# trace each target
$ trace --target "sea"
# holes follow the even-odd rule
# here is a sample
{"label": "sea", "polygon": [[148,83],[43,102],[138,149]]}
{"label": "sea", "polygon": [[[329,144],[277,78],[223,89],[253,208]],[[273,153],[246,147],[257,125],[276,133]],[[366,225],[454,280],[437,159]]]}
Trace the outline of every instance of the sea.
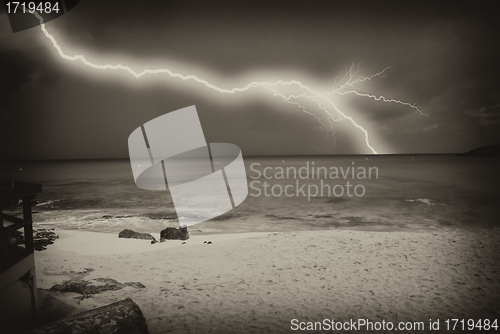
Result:
{"label": "sea", "polygon": [[[220,216],[189,227],[191,233],[209,234],[255,232],[267,232],[340,229],[383,231],[471,228],[495,228],[500,225],[500,158],[447,155],[390,155],[370,156],[359,155],[355,156],[284,156],[244,157],[249,194],[240,205]],[[46,228],[117,233],[126,228],[155,235],[165,228],[180,226],[170,192],[142,190],[135,185],[129,159],[103,160],[0,161],[0,179],[40,183],[43,191],[33,200],[34,228]],[[21,205],[4,206],[4,212],[21,215]]]}

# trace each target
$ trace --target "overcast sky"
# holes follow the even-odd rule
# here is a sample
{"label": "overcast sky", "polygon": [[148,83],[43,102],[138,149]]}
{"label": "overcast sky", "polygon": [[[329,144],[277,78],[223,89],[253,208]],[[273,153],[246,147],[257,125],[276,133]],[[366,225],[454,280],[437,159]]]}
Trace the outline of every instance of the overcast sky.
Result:
{"label": "overcast sky", "polygon": [[[475,147],[500,142],[500,85],[498,80],[500,52],[498,37],[499,25],[492,2],[471,2],[460,6],[458,2],[308,1],[240,1],[214,2],[166,1],[83,0],[70,12],[45,25],[67,55],[81,54],[96,64],[125,64],[136,70],[167,68],[182,74],[192,74],[223,88],[240,87],[254,81],[298,80],[321,92],[333,89],[336,77],[345,73],[353,63],[360,66],[357,75],[369,76],[391,66],[382,76],[358,86],[360,92],[416,104],[428,117],[405,105],[378,102],[365,97],[332,95],[332,99],[339,109],[367,130],[370,143],[380,153],[450,153],[467,151]],[[157,116],[191,105],[196,105],[207,142],[229,142],[240,146],[244,155],[264,155],[369,154],[363,133],[347,120],[334,123],[335,139],[329,127],[321,127],[317,119],[264,88],[254,88],[247,92],[230,95],[217,92],[196,83],[159,75],[137,79],[127,73],[97,70],[63,59],[38,27],[13,34],[3,7],[0,17],[1,114],[0,159],[124,158],[128,156],[127,138],[134,129]],[[326,114],[313,103],[308,103],[309,111],[327,124]],[[341,117],[330,109],[335,118]]]}

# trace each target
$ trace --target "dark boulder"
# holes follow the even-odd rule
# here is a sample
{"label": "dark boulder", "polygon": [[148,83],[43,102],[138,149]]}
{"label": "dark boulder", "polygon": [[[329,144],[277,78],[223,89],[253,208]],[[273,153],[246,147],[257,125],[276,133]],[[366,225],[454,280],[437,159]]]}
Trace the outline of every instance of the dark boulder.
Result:
{"label": "dark boulder", "polygon": [[173,228],[175,227],[167,227],[167,228],[161,231],[160,234],[160,242],[164,242],[166,240],[185,240],[189,239],[189,234],[187,230],[187,227]]}
{"label": "dark boulder", "polygon": [[79,293],[85,296],[96,294],[106,291],[113,290],[118,290],[122,289],[126,286],[130,286],[138,289],[145,288],[143,284],[139,282],[133,282],[121,283],[113,279],[109,278],[98,278],[88,281],[84,280],[78,281],[65,281],[60,284],[53,285],[50,289],[51,291],[64,292],[72,292]]}
{"label": "dark boulder", "polygon": [[129,229],[125,229],[119,233],[119,238],[129,238],[140,239],[149,240],[153,241],[150,243],[155,243],[157,242],[155,238],[151,235],[146,233],[140,233]]}
{"label": "dark boulder", "polygon": [[141,310],[132,299],[128,298],[121,301],[80,313],[70,317],[52,323],[28,332],[30,334],[64,334],[68,333],[89,334],[107,334],[128,333],[149,334],[145,318]]}

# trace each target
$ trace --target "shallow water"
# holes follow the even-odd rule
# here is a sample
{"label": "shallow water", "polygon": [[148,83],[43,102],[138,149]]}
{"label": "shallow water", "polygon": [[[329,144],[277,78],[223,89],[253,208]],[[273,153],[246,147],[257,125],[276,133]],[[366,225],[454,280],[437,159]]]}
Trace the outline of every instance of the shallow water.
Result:
{"label": "shallow water", "polygon": [[[334,228],[384,230],[453,227],[465,228],[474,226],[491,227],[499,224],[500,179],[496,176],[500,168],[500,158],[461,157],[446,155],[406,156],[318,156],[290,157],[244,157],[250,194],[242,204],[228,213],[206,222],[191,226],[190,230],[217,233],[330,229]],[[155,234],[167,226],[178,226],[175,210],[169,192],[144,190],[136,188],[128,159],[116,160],[97,160],[16,162],[0,163],[0,178],[41,183],[44,191],[37,196],[38,204],[33,209],[35,226],[107,232],[117,232],[127,228]],[[282,193],[287,186],[288,196]],[[323,167],[318,177],[318,167]],[[370,166],[372,174],[369,179]]]}

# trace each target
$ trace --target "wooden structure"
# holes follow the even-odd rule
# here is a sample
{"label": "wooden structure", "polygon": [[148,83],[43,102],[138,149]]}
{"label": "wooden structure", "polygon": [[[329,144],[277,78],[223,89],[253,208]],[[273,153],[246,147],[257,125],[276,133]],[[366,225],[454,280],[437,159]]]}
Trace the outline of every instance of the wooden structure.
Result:
{"label": "wooden structure", "polygon": [[[34,260],[33,236],[31,202],[42,189],[40,184],[22,182],[7,180],[0,180],[0,320],[0,331],[19,328],[33,323],[36,319],[37,298],[36,291],[36,280]],[[22,218],[3,213],[4,209],[8,207],[15,207],[21,201],[22,203]],[[18,230],[24,229],[24,248],[19,243],[22,239]]]}

